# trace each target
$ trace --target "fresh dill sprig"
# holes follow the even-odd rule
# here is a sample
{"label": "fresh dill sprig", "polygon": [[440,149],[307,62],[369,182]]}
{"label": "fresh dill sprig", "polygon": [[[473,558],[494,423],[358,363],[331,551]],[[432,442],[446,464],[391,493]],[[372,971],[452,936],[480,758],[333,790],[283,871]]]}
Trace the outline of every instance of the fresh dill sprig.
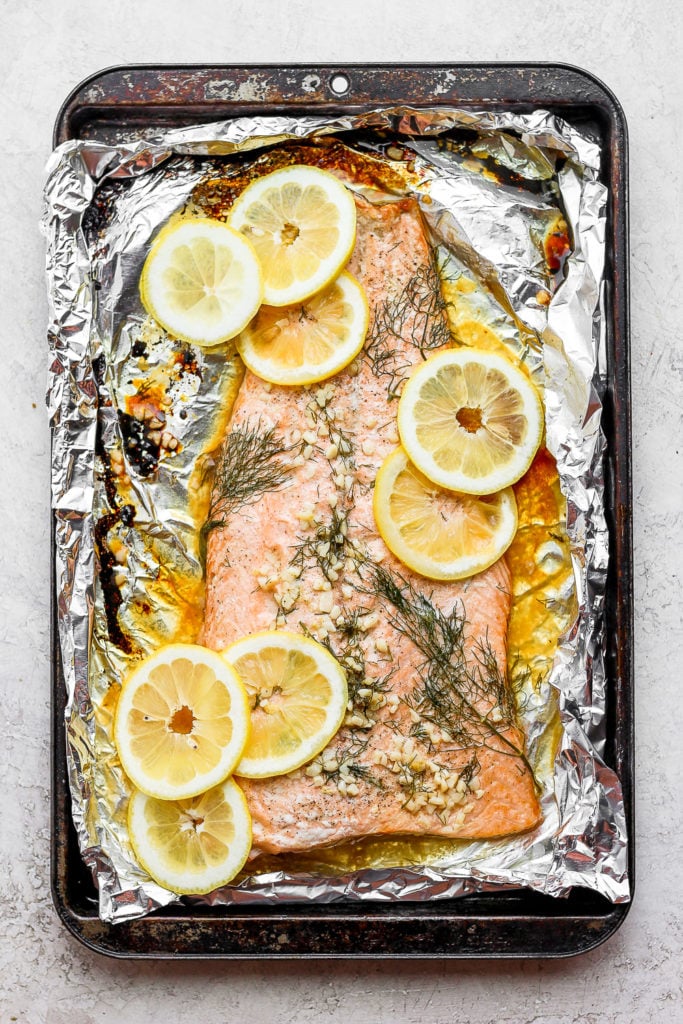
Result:
{"label": "fresh dill sprig", "polygon": [[488,746],[499,752],[520,758],[534,777],[523,748],[504,734],[515,724],[515,708],[513,695],[487,637],[474,646],[473,659],[468,662],[465,649],[465,616],[456,605],[448,615],[438,608],[405,577],[388,571],[381,565],[368,561],[361,570],[365,577],[364,592],[376,594],[391,606],[387,621],[400,633],[412,641],[425,658],[418,670],[419,680],[412,695],[403,698],[403,702],[423,720],[436,726],[461,748]]}
{"label": "fresh dill sprig", "polygon": [[409,731],[409,735],[424,745],[430,754],[434,752],[435,748],[433,739],[427,729],[424,721],[421,718],[419,721],[412,723]]}
{"label": "fresh dill sprig", "polygon": [[423,358],[430,352],[443,346],[451,340],[450,330],[446,313],[448,305],[441,291],[439,273],[433,260],[417,269],[402,292],[397,296],[386,299],[376,310],[365,347],[365,355],[376,378],[388,378],[387,389],[389,401],[399,396],[409,365],[401,355],[402,346],[407,342],[415,347]]}
{"label": "fresh dill sprig", "polygon": [[228,434],[214,471],[213,495],[206,521],[201,530],[200,540],[204,554],[209,533],[213,530],[225,526],[228,518],[240,509],[256,501],[261,494],[278,489],[285,483],[292,469],[292,464],[284,457],[301,453],[301,444],[288,445],[273,427],[264,427],[260,419],[253,423],[246,421]]}
{"label": "fresh dill sprig", "polygon": [[409,341],[420,351],[421,355],[439,348],[451,340],[447,316],[448,304],[442,294],[439,274],[433,259],[416,271],[406,287],[404,300],[413,316],[413,323]]}
{"label": "fresh dill sprig", "polygon": [[[359,728],[367,728],[374,723],[370,716],[376,712],[395,672],[395,668],[377,679],[367,675],[365,654],[361,642],[364,632],[361,626],[361,619],[370,612],[368,608],[357,607],[343,617],[342,621],[337,621],[334,632],[339,636],[333,643],[329,636],[317,641],[323,644],[344,669],[347,681],[349,701],[358,712],[367,719],[367,724]],[[301,624],[301,628],[307,635],[311,635],[307,627]]]}
{"label": "fresh dill sprig", "polygon": [[336,582],[344,567],[346,557],[355,552],[355,546],[348,536],[348,510],[340,507],[331,510],[329,520],[318,524],[313,535],[302,539],[294,548],[294,552],[290,560],[290,565],[298,570],[300,575],[307,565],[317,566],[325,579],[332,583]]}
{"label": "fresh dill sprig", "polygon": [[356,779],[360,780],[381,790],[385,788],[382,782],[372,771],[368,766],[353,762],[348,764],[349,773]]}
{"label": "fresh dill sprig", "polygon": [[349,732],[346,738],[334,751],[331,755],[321,754],[315,759],[315,763],[320,765],[322,775],[326,783],[332,783],[338,786],[340,781],[351,778],[373,786],[381,790],[385,788],[382,782],[373,772],[370,766],[359,763],[359,758],[367,749],[371,741],[363,734],[354,730]]}
{"label": "fresh dill sprig", "polygon": [[463,766],[458,775],[458,781],[463,781],[468,786],[479,773],[481,765],[475,752],[467,763]]}
{"label": "fresh dill sprig", "polygon": [[534,672],[518,652],[508,661],[508,678],[518,713],[522,713],[528,709],[534,693],[539,693],[547,682],[549,669]]}
{"label": "fresh dill sprig", "polygon": [[339,633],[339,641],[334,645],[328,636],[325,641],[325,645],[333,656],[343,666],[347,680],[349,701],[356,705],[358,699],[359,691],[364,688],[367,680],[365,654],[360,641],[362,634],[359,621],[363,614],[367,614],[367,610],[362,608],[355,608],[335,627]]}

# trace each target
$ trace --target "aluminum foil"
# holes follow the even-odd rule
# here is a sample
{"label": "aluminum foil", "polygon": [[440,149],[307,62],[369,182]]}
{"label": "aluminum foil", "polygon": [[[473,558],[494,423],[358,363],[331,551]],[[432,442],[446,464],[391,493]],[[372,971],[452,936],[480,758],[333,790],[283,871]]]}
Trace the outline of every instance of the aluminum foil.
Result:
{"label": "aluminum foil", "polygon": [[[626,827],[620,783],[601,758],[605,742],[604,595],[609,542],[603,508],[603,435],[600,428],[604,330],[602,295],[607,192],[599,177],[600,150],[596,142],[543,109],[530,113],[396,108],[343,117],[247,118],[186,128],[114,146],[84,141],[69,141],[56,150],[48,164],[43,229],[47,242],[50,359],[48,401],[53,434],[52,497],[55,516],[56,587],[59,640],[67,698],[65,721],[73,815],[81,851],[98,885],[101,919],[116,922],[143,915],[179,898],[151,881],[135,862],[125,830],[126,784],[111,739],[112,713],[128,655],[110,640],[96,523],[111,504],[101,467],[121,440],[121,412],[137,384],[131,380],[131,353],[143,351],[145,372],[163,383],[170,401],[164,428],[176,443],[172,459],[160,459],[154,473],[123,475],[134,523],[119,492],[115,530],[127,552],[119,615],[143,652],[161,644],[193,608],[202,576],[187,499],[201,484],[200,455],[225,427],[216,409],[239,381],[239,360],[211,350],[184,349],[150,326],[138,299],[137,282],[152,234],[227,157],[286,141],[361,131],[364,151],[387,156],[386,132],[412,157],[404,191],[417,196],[442,264],[477,283],[476,301],[505,343],[523,355],[545,394],[547,446],[555,457],[566,502],[570,560],[555,600],[572,611],[546,677],[527,694],[522,717],[531,762],[541,766],[543,823],[531,833],[503,840],[436,844],[421,860],[403,855],[400,842],[359,868],[331,871],[264,871],[195,901],[214,903],[429,899],[520,885],[561,898],[577,885],[594,889],[616,903],[629,900]],[[568,223],[573,246],[560,281],[550,282],[538,245],[539,233],[560,210]],[[171,580],[181,572],[188,593],[158,602],[152,621],[142,629],[134,616],[152,581]],[[445,142],[444,132],[468,128],[466,151]]]}

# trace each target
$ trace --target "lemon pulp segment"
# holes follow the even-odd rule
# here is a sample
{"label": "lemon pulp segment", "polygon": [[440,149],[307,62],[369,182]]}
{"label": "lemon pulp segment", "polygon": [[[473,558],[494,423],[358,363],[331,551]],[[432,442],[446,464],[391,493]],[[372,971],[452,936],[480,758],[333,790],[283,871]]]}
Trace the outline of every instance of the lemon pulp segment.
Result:
{"label": "lemon pulp segment", "polygon": [[343,271],[333,283],[303,303],[285,307],[263,306],[237,340],[238,351],[244,362],[254,374],[272,383],[287,385],[304,385],[327,379],[348,365],[361,350],[368,328],[368,304],[362,288],[351,274]]}
{"label": "lemon pulp segment", "polygon": [[249,715],[246,694],[237,676],[217,654],[195,645],[175,644],[167,646],[137,666],[122,687],[116,714],[114,734],[119,757],[126,773],[137,788],[160,799],[178,799],[192,796],[220,782],[233,770],[246,744],[249,726]]}
{"label": "lemon pulp segment", "polygon": [[470,495],[443,489],[426,478],[408,459],[403,449],[399,448],[389,455],[380,468],[376,480],[373,501],[373,508],[378,531],[392,553],[415,572],[434,580],[454,580],[471,576],[486,569],[503,554],[514,538],[517,526],[517,511],[513,491],[508,488],[489,496]]}
{"label": "lemon pulp segment", "polygon": [[256,312],[262,300],[263,285],[260,264],[253,249],[242,235],[221,222],[208,219],[189,219],[167,227],[159,234],[146,259],[140,281],[141,298],[149,313],[170,333],[183,340],[206,346],[220,344],[239,333]]}
{"label": "lemon pulp segment", "polygon": [[183,800],[160,800],[134,790],[129,804],[128,819],[129,833],[136,857],[142,866],[158,884],[180,894],[204,894],[230,882],[245,864],[251,847],[251,820],[244,794],[233,780],[228,780],[196,796]]}
{"label": "lemon pulp segment", "polygon": [[399,404],[398,425],[402,444],[412,462],[430,479],[444,487],[468,493],[489,494],[512,484],[526,472],[541,442],[543,426],[542,406],[535,388],[525,375],[504,358],[489,352],[463,349],[442,351],[421,364],[406,384]]}
{"label": "lemon pulp segment", "polygon": [[347,261],[353,248],[356,232],[356,212],[353,197],[343,184],[328,172],[305,165],[294,165],[273,172],[251,183],[237,199],[231,211],[229,223],[252,243],[262,267],[264,276],[264,301],[270,305],[288,305],[305,300],[334,279]]}
{"label": "lemon pulp segment", "polygon": [[248,693],[251,709],[251,734],[243,755],[235,770],[236,774],[249,778],[276,776],[290,772],[311,759],[325,747],[343,721],[348,697],[346,677],[339,663],[322,645],[306,637],[281,631],[271,631],[250,636],[234,643],[222,653],[234,668]]}

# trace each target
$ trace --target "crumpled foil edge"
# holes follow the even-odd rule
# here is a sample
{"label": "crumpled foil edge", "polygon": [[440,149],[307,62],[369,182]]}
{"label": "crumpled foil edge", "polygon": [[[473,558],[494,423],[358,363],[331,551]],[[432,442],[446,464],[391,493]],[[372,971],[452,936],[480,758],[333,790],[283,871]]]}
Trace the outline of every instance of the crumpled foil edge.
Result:
{"label": "crumpled foil edge", "polygon": [[96,728],[88,688],[89,642],[93,616],[95,562],[92,531],[97,392],[91,361],[98,342],[93,326],[88,253],[81,221],[97,189],[105,180],[135,177],[157,167],[172,156],[225,155],[288,139],[338,133],[358,128],[381,128],[408,135],[434,136],[456,126],[515,133],[523,143],[567,158],[558,180],[574,243],[564,282],[551,301],[545,325],[524,307],[515,310],[520,319],[542,335],[546,385],[547,444],[557,462],[568,505],[568,525],[579,605],[579,616],[559,647],[549,684],[558,690],[563,734],[556,764],[554,794],[543,794],[545,844],[533,837],[518,844],[518,856],[511,859],[490,843],[470,844],[467,859],[442,870],[422,867],[358,872],[337,878],[286,875],[283,871],[256,876],[210,895],[202,901],[216,903],[330,901],[346,898],[420,900],[523,885],[556,896],[567,895],[573,886],[588,886],[616,903],[629,900],[625,814],[619,779],[603,762],[605,697],[603,610],[608,547],[603,505],[603,459],[605,440],[600,427],[601,402],[594,383],[604,324],[602,297],[606,189],[599,179],[600,147],[563,120],[541,109],[524,115],[504,111],[420,110],[393,107],[351,117],[246,118],[170,131],[154,139],[116,146],[71,140],[57,149],[48,163],[42,228],[48,243],[47,266],[50,359],[48,401],[53,437],[53,487],[58,637],[67,696],[66,719],[69,779],[74,821],[83,855],[99,886],[101,919],[117,922],[139,916],[178,899],[127,865],[114,864],[106,849],[106,829],[101,846],[92,846],[87,825]]}

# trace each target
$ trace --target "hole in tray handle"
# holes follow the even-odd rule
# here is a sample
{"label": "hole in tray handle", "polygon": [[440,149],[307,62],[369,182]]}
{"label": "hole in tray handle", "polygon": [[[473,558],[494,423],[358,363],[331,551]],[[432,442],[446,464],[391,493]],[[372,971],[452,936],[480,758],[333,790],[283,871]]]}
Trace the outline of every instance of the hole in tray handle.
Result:
{"label": "hole in tray handle", "polygon": [[330,88],[335,95],[341,96],[347,93],[350,87],[350,78],[345,74],[340,72],[334,74],[329,81]]}

